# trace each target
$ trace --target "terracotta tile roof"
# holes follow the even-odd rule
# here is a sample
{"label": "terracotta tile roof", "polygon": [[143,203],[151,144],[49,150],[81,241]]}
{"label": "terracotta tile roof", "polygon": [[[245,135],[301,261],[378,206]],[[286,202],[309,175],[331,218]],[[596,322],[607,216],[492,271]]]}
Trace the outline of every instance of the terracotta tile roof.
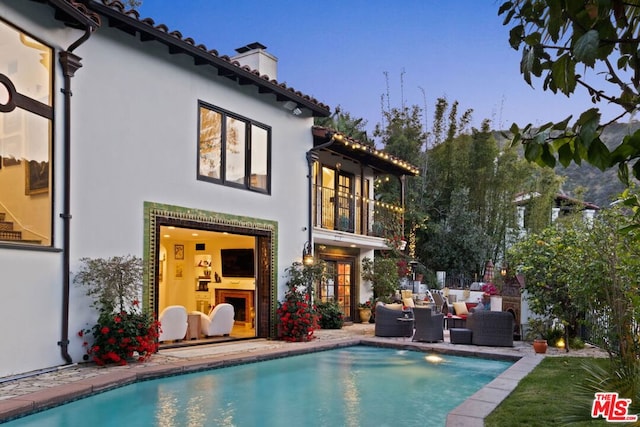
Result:
{"label": "terracotta tile roof", "polygon": [[[600,210],[600,207],[596,204],[571,197],[563,193],[557,193],[554,197],[554,207],[579,207],[582,209],[587,209]],[[529,203],[529,200],[540,196],[540,193],[536,192],[519,192],[514,197],[514,203],[517,205],[525,205]]]}
{"label": "terracotta tile roof", "polygon": [[99,15],[89,10],[84,4],[71,0],[33,0],[42,3],[49,3],[56,11],[56,19],[64,22],[71,26],[76,27],[91,26],[95,28],[101,26],[101,21]]}
{"label": "terracotta tile roof", "polygon": [[398,176],[405,175],[419,175],[419,168],[406,161],[354,139],[348,137],[332,129],[320,126],[313,126],[312,131],[314,139],[314,146],[318,146],[329,142],[333,136],[334,142],[325,149],[333,151],[355,159],[361,163],[370,166],[380,172],[393,174]]}
{"label": "terracotta tile roof", "polygon": [[[218,75],[230,78],[241,85],[253,84],[258,87],[259,94],[272,94],[276,96],[277,101],[293,101],[301,108],[308,108],[315,117],[325,117],[330,115],[330,107],[320,102],[314,98],[265,75],[263,75],[247,66],[243,66],[226,55],[221,55],[214,49],[209,50],[205,45],[196,43],[192,38],[186,37],[179,31],[172,31],[164,24],[156,24],[152,18],[141,18],[137,10],[127,10],[122,2],[111,0],[87,0],[83,4],[70,0],[33,0],[41,2],[46,1],[60,11],[64,11],[67,15],[74,9],[100,25],[100,17],[106,18],[108,25],[134,36],[138,35],[141,41],[156,41],[167,46],[170,54],[185,54],[193,57],[195,65],[210,65],[217,69]],[[56,18],[64,20],[58,16]]]}

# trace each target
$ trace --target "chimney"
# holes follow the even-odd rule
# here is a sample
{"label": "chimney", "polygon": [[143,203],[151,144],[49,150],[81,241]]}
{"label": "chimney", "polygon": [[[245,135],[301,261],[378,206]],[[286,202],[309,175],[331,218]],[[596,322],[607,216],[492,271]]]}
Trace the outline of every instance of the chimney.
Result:
{"label": "chimney", "polygon": [[257,70],[260,74],[260,76],[267,75],[271,81],[277,79],[277,58],[266,51],[266,46],[265,46],[257,42],[235,49],[238,54],[230,58],[233,61],[238,61],[243,66],[248,66],[253,70]]}

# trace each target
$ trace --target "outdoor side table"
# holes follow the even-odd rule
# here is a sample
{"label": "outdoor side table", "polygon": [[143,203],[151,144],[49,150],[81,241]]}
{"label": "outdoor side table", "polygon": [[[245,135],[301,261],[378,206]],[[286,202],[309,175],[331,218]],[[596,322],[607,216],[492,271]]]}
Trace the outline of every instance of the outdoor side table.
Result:
{"label": "outdoor side table", "polygon": [[466,325],[466,319],[459,316],[453,315],[451,316],[444,316],[443,321],[444,319],[444,329],[459,328],[464,328]]}
{"label": "outdoor side table", "polygon": [[199,338],[200,330],[200,315],[191,313],[192,314],[188,314],[187,323],[188,324],[186,336],[186,340],[193,340]]}

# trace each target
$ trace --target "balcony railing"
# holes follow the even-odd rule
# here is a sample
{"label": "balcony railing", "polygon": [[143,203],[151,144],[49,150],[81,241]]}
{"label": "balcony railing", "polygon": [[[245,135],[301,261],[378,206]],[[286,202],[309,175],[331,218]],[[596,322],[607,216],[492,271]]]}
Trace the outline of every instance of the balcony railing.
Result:
{"label": "balcony railing", "polygon": [[326,187],[314,186],[313,211],[313,225],[324,229],[341,231],[356,234],[380,237],[389,237],[393,235],[398,235],[398,231],[402,229],[403,210],[400,206],[396,206],[378,201],[365,198],[355,194],[339,191]]}

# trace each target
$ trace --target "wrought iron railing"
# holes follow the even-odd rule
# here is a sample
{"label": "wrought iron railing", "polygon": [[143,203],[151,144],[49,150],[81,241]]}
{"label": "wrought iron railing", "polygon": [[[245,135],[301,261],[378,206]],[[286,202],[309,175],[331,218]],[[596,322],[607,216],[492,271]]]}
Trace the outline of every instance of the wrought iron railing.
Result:
{"label": "wrought iron railing", "polygon": [[356,194],[339,191],[326,187],[314,186],[313,211],[313,225],[321,228],[363,235],[389,238],[394,235],[402,228],[403,210],[400,206],[383,203],[379,201],[366,198]]}

